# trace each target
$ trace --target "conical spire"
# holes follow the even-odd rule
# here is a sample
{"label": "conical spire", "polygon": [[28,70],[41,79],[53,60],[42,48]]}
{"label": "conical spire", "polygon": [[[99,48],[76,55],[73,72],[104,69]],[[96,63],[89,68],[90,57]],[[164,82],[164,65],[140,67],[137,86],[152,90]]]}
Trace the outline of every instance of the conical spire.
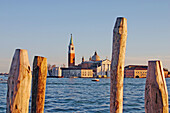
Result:
{"label": "conical spire", "polygon": [[94,55],[98,55],[97,54],[96,50]]}
{"label": "conical spire", "polygon": [[84,55],[82,58],[82,62],[84,62]]}
{"label": "conical spire", "polygon": [[73,42],[72,35],[71,33],[70,45],[73,45]]}

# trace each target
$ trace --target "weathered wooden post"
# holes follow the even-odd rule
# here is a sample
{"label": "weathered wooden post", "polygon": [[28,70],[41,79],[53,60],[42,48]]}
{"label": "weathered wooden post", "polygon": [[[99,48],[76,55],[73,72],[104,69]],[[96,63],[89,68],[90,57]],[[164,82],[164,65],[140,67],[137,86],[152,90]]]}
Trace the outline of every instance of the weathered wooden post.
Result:
{"label": "weathered wooden post", "polygon": [[124,71],[125,53],[126,48],[127,32],[127,19],[123,17],[118,17],[115,24],[113,32],[113,41],[112,54],[111,69],[111,73],[110,80],[111,78],[110,91],[110,112],[113,113],[122,113],[123,111],[123,89]]}
{"label": "weathered wooden post", "polygon": [[16,49],[15,54],[14,54],[10,69],[8,80],[8,84],[7,99],[7,108],[6,112],[9,113],[28,113],[29,107],[29,103],[31,88],[31,81],[32,77],[30,67],[27,50],[20,49]]}
{"label": "weathered wooden post", "polygon": [[149,61],[148,64],[148,69],[146,81],[145,90],[145,112],[148,113],[169,113],[168,99],[168,95],[166,83],[165,79],[162,65],[161,61]]}
{"label": "weathered wooden post", "polygon": [[47,59],[44,57],[36,56],[34,57],[33,68],[33,74],[32,89],[32,100],[31,109],[31,113],[44,113],[44,109],[45,95],[46,84],[47,72]]}

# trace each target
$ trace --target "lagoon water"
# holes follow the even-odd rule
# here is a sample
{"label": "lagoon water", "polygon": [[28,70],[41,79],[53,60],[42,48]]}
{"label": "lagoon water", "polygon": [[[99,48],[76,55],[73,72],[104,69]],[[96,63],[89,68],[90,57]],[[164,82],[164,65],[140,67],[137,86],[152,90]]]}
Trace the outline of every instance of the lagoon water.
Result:
{"label": "lagoon water", "polygon": [[[46,94],[45,107],[45,113],[98,113],[109,113],[110,111],[110,79],[100,79],[100,82],[96,82],[90,81],[93,79],[88,78],[84,79],[80,78],[73,79],[65,78],[47,78]],[[124,101],[123,112],[126,113],[143,113],[145,112],[144,107],[144,95],[145,83],[146,79],[144,78],[139,79],[129,78],[125,78],[124,81]],[[7,84],[5,83],[0,83],[0,112],[4,113],[5,111],[6,113],[6,102]],[[166,79],[169,96],[170,98],[170,78]],[[169,98],[169,102],[170,104],[170,100]]]}

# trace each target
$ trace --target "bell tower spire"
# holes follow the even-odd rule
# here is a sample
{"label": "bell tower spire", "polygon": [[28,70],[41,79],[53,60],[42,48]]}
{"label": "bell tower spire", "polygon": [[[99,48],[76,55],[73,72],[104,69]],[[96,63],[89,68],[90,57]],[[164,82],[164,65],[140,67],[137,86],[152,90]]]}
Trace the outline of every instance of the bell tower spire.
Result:
{"label": "bell tower spire", "polygon": [[73,40],[72,35],[71,33],[70,44],[71,45],[73,45]]}
{"label": "bell tower spire", "polygon": [[72,33],[71,35],[70,42],[68,48],[68,67],[75,66],[75,52],[73,42]]}

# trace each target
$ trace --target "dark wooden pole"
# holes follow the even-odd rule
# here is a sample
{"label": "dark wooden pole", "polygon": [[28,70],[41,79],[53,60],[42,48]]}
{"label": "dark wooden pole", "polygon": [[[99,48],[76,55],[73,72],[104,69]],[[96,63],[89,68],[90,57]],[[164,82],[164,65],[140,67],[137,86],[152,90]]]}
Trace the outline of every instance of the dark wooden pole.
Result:
{"label": "dark wooden pole", "polygon": [[122,113],[123,111],[123,89],[124,71],[125,53],[126,48],[127,32],[127,19],[123,17],[118,17],[115,24],[113,32],[113,41],[112,54],[111,69],[111,73],[110,80],[111,78],[110,91],[110,113]]}
{"label": "dark wooden pole", "polygon": [[164,74],[163,67],[161,61],[149,61],[148,64],[148,69],[146,81],[145,90],[145,112],[148,113],[169,113],[168,98],[168,93],[165,79]]}
{"label": "dark wooden pole", "polygon": [[44,57],[36,56],[34,57],[33,68],[33,73],[32,88],[32,100],[31,109],[31,113],[44,113],[44,109],[45,95],[46,84],[47,72],[47,59]]}
{"label": "dark wooden pole", "polygon": [[30,64],[29,63],[27,50],[20,49],[16,49],[15,54],[14,54],[10,69],[8,80],[7,100],[7,108],[6,112],[9,113],[28,113],[29,107],[29,103],[31,88],[31,82],[32,76],[30,68]]}

